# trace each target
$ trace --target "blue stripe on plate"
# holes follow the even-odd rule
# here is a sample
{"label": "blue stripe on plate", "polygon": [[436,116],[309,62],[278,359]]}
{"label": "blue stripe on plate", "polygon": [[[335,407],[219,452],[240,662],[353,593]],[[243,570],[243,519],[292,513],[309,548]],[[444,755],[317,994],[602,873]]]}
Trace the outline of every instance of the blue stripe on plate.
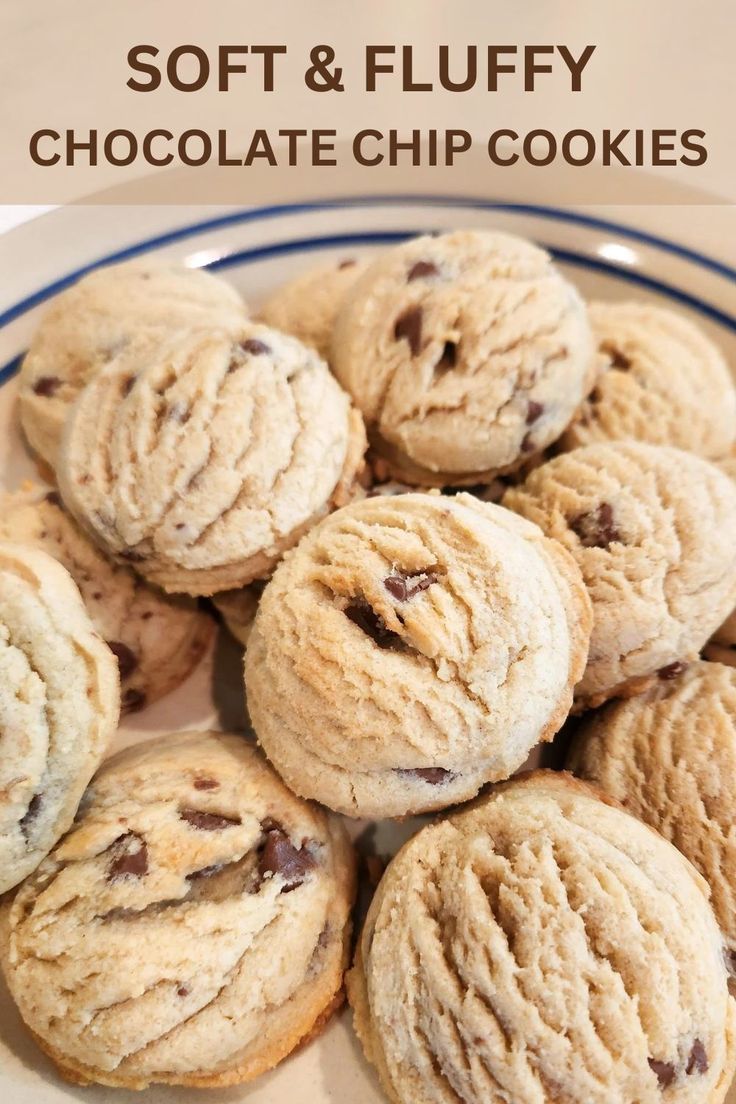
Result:
{"label": "blue stripe on plate", "polygon": [[374,205],[389,205],[404,206],[422,204],[431,207],[459,207],[468,209],[493,210],[522,215],[530,215],[606,231],[655,248],[687,260],[728,279],[736,282],[736,269],[713,258],[672,241],[628,226],[559,208],[468,197],[407,195],[380,195],[376,196],[348,197],[303,203],[283,204],[245,210],[191,224],[153,237],[103,256],[32,294],[0,314],[0,328],[59,292],[88,272],[104,265],[120,262],[210,230],[292,214],[336,208],[356,208]]}
{"label": "blue stripe on plate", "polygon": [[[209,264],[207,268],[217,270],[254,263],[267,258],[298,252],[309,252],[338,247],[365,244],[385,244],[397,242],[427,231],[415,229],[400,231],[383,231],[316,236],[274,243],[232,253]],[[546,249],[560,262],[602,273],[661,294],[697,311],[730,330],[736,333],[736,318],[720,310],[709,303],[675,286],[632,269],[617,265],[598,258],[540,243]],[[0,386],[18,370],[22,357],[17,357],[0,369]]]}

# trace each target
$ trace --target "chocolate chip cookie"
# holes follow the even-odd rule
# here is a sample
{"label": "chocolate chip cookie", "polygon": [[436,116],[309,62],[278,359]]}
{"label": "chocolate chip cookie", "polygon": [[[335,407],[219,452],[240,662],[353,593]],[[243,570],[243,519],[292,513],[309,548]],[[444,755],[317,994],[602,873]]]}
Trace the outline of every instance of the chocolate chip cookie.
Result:
{"label": "chocolate chip cookie", "polygon": [[35,452],[55,470],[66,415],[85,384],[105,365],[115,360],[123,351],[138,344],[157,343],[170,334],[189,329],[238,325],[246,314],[240,297],[225,281],[200,270],[148,260],[139,260],[94,271],[55,298],[43,319],[21,368],[19,383],[20,416],[27,439]]}
{"label": "chocolate chip cookie", "polygon": [[736,1003],[729,995],[720,934],[708,902],[705,883],[678,851],[652,830],[568,776],[543,771],[500,787],[469,809],[420,830],[389,865],[371,905],[348,983],[356,1030],[389,1098],[398,1104],[496,1104],[558,1101],[573,1104],[723,1104],[736,1062]]}
{"label": "chocolate chip cookie", "polygon": [[247,1081],[272,1067],[321,1026],[339,1002],[348,949],[354,878],[352,848],[339,821],[295,798],[240,736],[187,733],[129,749],[104,765],[88,790],[74,828],[19,891],[3,917],[2,963],[10,991],[35,1038],[70,1081],[139,1089],[156,1082],[192,1086],[221,1086]]}
{"label": "chocolate chip cookie", "polygon": [[522,486],[508,490],[502,502],[536,523],[571,552],[580,566],[593,602],[594,622],[588,665],[576,693],[579,704],[596,705],[610,697],[638,692],[674,664],[695,656],[736,604],[736,486],[719,468],[694,454],[671,448],[635,442],[613,442],[586,446],[554,458],[531,473]]}
{"label": "chocolate chip cookie", "polygon": [[0,544],[0,894],[13,887],[34,870],[73,820],[84,788],[102,759],[117,725],[120,703],[119,677],[115,657],[93,628],[78,591],[68,572],[47,554],[29,546],[4,542]]}
{"label": "chocolate chip cookie", "polygon": [[365,272],[348,294],[336,320],[332,352],[333,369],[365,416],[372,446],[397,479],[428,486],[489,483],[496,474],[517,469],[558,438],[593,385],[598,364],[586,309],[575,288],[557,271],[546,252],[516,237],[481,231],[462,231],[415,239],[388,251]]}
{"label": "chocolate chip cookie", "polygon": [[736,669],[698,660],[661,680],[644,694],[632,700],[613,703],[589,716],[579,729],[567,764],[574,773],[592,782],[670,840],[704,876],[710,886],[712,906],[725,937],[732,962],[736,967],[736,839],[733,828],[736,817],[736,797],[732,780],[736,777]]}
{"label": "chocolate chip cookie", "polygon": [[213,638],[215,622],[190,598],[168,598],[158,590],[146,584],[130,569],[110,562],[87,537],[63,506],[58,491],[28,490],[0,496],[0,539],[20,541],[43,549],[65,567],[76,583],[95,629],[108,644],[118,660],[121,682],[121,702],[123,711],[139,710],[166,695],[182,683],[201,659]]}
{"label": "chocolate chip cookie", "polygon": [[361,418],[317,354],[296,339],[248,321],[237,330],[189,333],[158,349],[152,359],[122,358],[98,374],[81,394],[69,419],[59,472],[60,489],[66,505],[107,554],[168,591],[205,595],[242,586],[268,574],[281,556],[318,518],[361,491],[356,480],[363,463],[365,436]]}
{"label": "chocolate chip cookie", "polygon": [[572,689],[585,667],[591,618],[589,601],[579,572],[567,552],[517,515],[463,493],[453,497],[416,493],[366,499],[341,509],[320,523],[284,560],[263,593],[246,652],[245,673],[249,713],[261,745],[288,785],[296,792],[351,816],[389,817],[442,808],[473,796],[488,781],[509,777],[539,741],[551,739],[571,709]]}
{"label": "chocolate chip cookie", "polygon": [[590,303],[589,309],[591,324],[605,367],[590,395],[559,444],[564,449],[606,440],[636,439],[654,444],[672,445],[714,459],[725,456],[736,442],[736,390],[725,358],[709,337],[684,315],[643,302]]}

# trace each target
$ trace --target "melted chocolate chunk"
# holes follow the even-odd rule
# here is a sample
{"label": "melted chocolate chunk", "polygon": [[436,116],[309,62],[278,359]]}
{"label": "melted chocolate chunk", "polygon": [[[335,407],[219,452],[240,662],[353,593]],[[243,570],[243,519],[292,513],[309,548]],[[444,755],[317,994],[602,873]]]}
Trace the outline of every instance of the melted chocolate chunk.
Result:
{"label": "melted chocolate chunk", "polygon": [[700,1039],[696,1039],[693,1043],[686,1068],[686,1074],[691,1075],[695,1072],[702,1074],[706,1073],[709,1068],[709,1064],[706,1051],[704,1046]]}
{"label": "melted chocolate chunk", "polygon": [[675,1067],[670,1063],[657,1060],[652,1058],[648,1058],[648,1063],[651,1069],[656,1076],[660,1087],[665,1088],[672,1084],[675,1079],[676,1073]]}
{"label": "melted chocolate chunk", "polygon": [[613,542],[621,542],[621,537],[615,525],[613,511],[611,505],[604,502],[595,510],[586,512],[576,516],[570,522],[570,527],[579,537],[583,547],[592,548],[608,548]]}
{"label": "melted chocolate chunk", "polygon": [[134,688],[130,688],[122,694],[121,705],[123,710],[127,712],[135,712],[144,708],[147,701],[146,695],[140,690]]}
{"label": "melted chocolate chunk", "polygon": [[124,680],[132,674],[138,667],[138,659],[129,647],[123,643],[118,641],[107,641],[108,646],[117,659],[121,680]]}
{"label": "melted chocolate chunk", "polygon": [[123,381],[121,387],[121,391],[122,397],[127,397],[132,389],[137,377],[134,374]]}
{"label": "melted chocolate chunk", "polygon": [[437,576],[432,572],[426,572],[416,575],[406,575],[402,573],[397,573],[388,577],[384,581],[385,588],[397,601],[404,602],[408,601],[417,594],[427,589],[437,581]]}
{"label": "melted chocolate chunk", "polygon": [[271,351],[270,347],[264,342],[258,339],[250,338],[241,343],[241,347],[244,352],[250,355],[254,356],[267,354]]}
{"label": "melted chocolate chunk", "polygon": [[416,777],[429,784],[434,786],[443,784],[455,778],[456,774],[448,769],[439,767],[429,767],[427,768],[400,768],[398,772],[404,775],[410,775]]}
{"label": "melted chocolate chunk", "polygon": [[118,838],[111,847],[114,856],[108,867],[107,874],[108,881],[113,881],[127,877],[141,878],[148,872],[148,852],[146,842],[138,835],[132,832]]}
{"label": "melted chocolate chunk", "polygon": [[299,849],[295,848],[284,829],[273,822],[267,822],[265,845],[259,859],[258,869],[261,879],[268,873],[281,875],[284,880],[283,893],[289,892],[301,885],[307,872],[315,866],[314,858],[303,846]]}
{"label": "melted chocolate chunk", "polygon": [[434,369],[436,374],[441,374],[455,368],[457,361],[457,344],[448,340],[444,345],[442,354]]}
{"label": "melted chocolate chunk", "polygon": [[533,451],[534,447],[535,448],[531,432],[527,432],[522,439],[520,448],[522,453],[527,453]]}
{"label": "melted chocolate chunk", "polygon": [[396,321],[394,328],[394,338],[398,341],[406,338],[412,355],[416,356],[421,348],[423,311],[420,306],[409,307]]}
{"label": "melted chocolate chunk", "polygon": [[182,985],[177,990],[177,995],[182,998],[184,998],[190,994],[191,990],[186,986]]}
{"label": "melted chocolate chunk", "polygon": [[45,497],[45,501],[54,506],[61,508],[62,506],[62,501],[60,495],[58,491],[52,490],[47,493]]}
{"label": "melted chocolate chunk", "polygon": [[687,669],[688,664],[683,661],[676,661],[662,668],[658,672],[658,677],[663,680],[668,681],[676,678]]}
{"label": "melted chocolate chunk", "polygon": [[407,283],[416,279],[436,276],[440,273],[436,264],[430,261],[426,261],[420,260],[412,266],[407,275]]}
{"label": "melted chocolate chunk", "polygon": [[195,789],[202,791],[212,790],[219,788],[220,783],[216,779],[208,778],[196,778],[193,784]]}
{"label": "melted chocolate chunk", "polygon": [[219,872],[222,868],[222,864],[214,864],[192,872],[187,875],[187,881],[193,881],[209,878]]}
{"label": "melted chocolate chunk", "polygon": [[532,425],[539,419],[544,411],[544,405],[534,400],[529,400],[526,419],[526,425]]}
{"label": "melted chocolate chunk", "polygon": [[240,818],[232,818],[222,815],[199,810],[185,809],[179,812],[180,818],[196,829],[204,831],[218,831],[242,824]]}
{"label": "melted chocolate chunk", "polygon": [[30,827],[40,811],[43,796],[40,792],[33,795],[29,803],[27,810],[19,822],[19,826],[24,837],[28,836]]}
{"label": "melted chocolate chunk", "polygon": [[375,612],[368,602],[363,599],[356,598],[351,601],[344,610],[345,615],[359,628],[370,637],[377,646],[383,649],[403,648],[403,641],[400,635],[389,629],[381,616]]}
{"label": "melted chocolate chunk", "polygon": [[33,393],[41,397],[53,397],[61,385],[61,379],[51,376],[46,376],[38,379],[33,386]]}
{"label": "melted chocolate chunk", "polygon": [[120,558],[128,562],[134,563],[143,561],[145,557],[134,549],[129,548],[121,550],[118,554]]}
{"label": "melted chocolate chunk", "polygon": [[610,368],[620,371],[628,371],[631,367],[631,360],[622,353],[619,349],[612,347],[605,347],[604,351],[607,353],[611,361]]}

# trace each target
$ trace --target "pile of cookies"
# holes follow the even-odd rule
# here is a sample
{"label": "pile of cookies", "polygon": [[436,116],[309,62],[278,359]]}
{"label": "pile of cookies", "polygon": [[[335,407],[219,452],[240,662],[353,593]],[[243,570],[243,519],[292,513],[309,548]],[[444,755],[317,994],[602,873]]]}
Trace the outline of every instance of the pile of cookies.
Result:
{"label": "pile of cookies", "polygon": [[[736,1067],[736,1002],[728,990],[736,965],[736,507],[736,392],[724,356],[691,320],[645,302],[586,303],[541,248],[501,233],[461,231],[409,240],[371,261],[350,259],[300,274],[251,314],[226,282],[200,271],[139,261],[95,272],[55,299],[20,370],[19,418],[50,487],[24,487],[0,499],[0,957],[10,993],[34,1038],[70,1081],[140,1089],[154,1083],[219,1087],[255,1078],[317,1033],[348,993],[362,1047],[394,1104],[723,1104]],[[123,710],[140,709],[180,685],[209,648],[218,616],[244,646],[246,703],[259,748],[241,734],[189,732],[161,736],[103,761]],[[363,818],[399,818],[434,815],[387,865],[351,952],[357,863],[349,828]],[[548,768],[517,774],[555,736]]]}

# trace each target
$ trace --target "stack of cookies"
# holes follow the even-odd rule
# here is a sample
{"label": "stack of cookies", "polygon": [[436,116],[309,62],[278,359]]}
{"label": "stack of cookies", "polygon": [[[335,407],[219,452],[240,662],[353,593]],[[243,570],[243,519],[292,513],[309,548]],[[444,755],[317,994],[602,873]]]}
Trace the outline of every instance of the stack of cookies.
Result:
{"label": "stack of cookies", "polygon": [[[154,1083],[221,1087],[255,1078],[321,1030],[347,990],[360,1043],[393,1104],[723,1104],[736,1067],[736,1003],[728,988],[736,967],[736,662],[736,391],[722,354],[694,323],[652,303],[586,303],[541,248],[501,233],[462,231],[410,240],[371,261],[349,259],[300,274],[251,315],[228,284],[203,272],[138,262],[95,272],[56,299],[20,371],[20,420],[51,487],[18,489],[0,504],[0,959],[10,991],[31,1033],[69,1081],[139,1089]],[[217,616],[243,645],[247,707],[259,748],[241,734],[186,732],[157,737],[102,762],[123,710],[140,709],[179,685],[208,648]],[[363,819],[430,814],[383,873],[349,959],[357,864],[349,830]]]}

